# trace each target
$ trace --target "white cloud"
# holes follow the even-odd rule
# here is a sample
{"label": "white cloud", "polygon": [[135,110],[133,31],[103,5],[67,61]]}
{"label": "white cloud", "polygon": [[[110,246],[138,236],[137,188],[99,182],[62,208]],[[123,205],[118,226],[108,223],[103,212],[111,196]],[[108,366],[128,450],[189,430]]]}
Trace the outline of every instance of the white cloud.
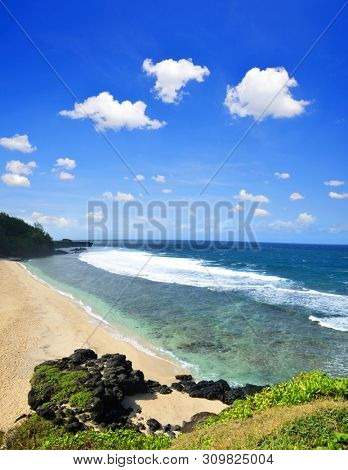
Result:
{"label": "white cloud", "polygon": [[147,106],[144,102],[140,101],[133,103],[127,100],[120,102],[114,99],[112,95],[108,92],[103,92],[98,95],[87,98],[83,103],[74,103],[74,110],[64,110],[59,112],[60,115],[68,117],[72,119],[83,119],[90,118],[94,123],[97,131],[102,131],[108,129],[112,129],[116,131],[122,128],[126,128],[130,130],[137,129],[158,129],[166,124],[164,121],[160,121],[156,119],[152,120],[145,113]]}
{"label": "white cloud", "polygon": [[10,172],[11,173],[18,175],[28,175],[32,174],[32,170],[37,167],[37,165],[35,161],[31,161],[27,163],[22,162],[18,160],[12,160],[6,163],[6,170]]}
{"label": "white cloud", "polygon": [[14,150],[19,151],[23,153],[31,153],[38,149],[37,148],[37,147],[31,145],[29,141],[28,135],[24,134],[25,135],[16,134],[12,137],[8,138],[6,137],[0,138],[0,146],[10,150]]}
{"label": "white cloud", "polygon": [[107,200],[111,200],[113,199],[113,195],[112,192],[108,191],[109,192],[104,192],[102,195],[103,198]]}
{"label": "white cloud", "polygon": [[98,210],[92,211],[87,213],[87,218],[92,221],[96,223],[99,223],[104,221],[104,214],[102,210],[100,209]]}
{"label": "white cloud", "polygon": [[348,193],[339,193],[331,191],[329,194],[330,199],[331,198],[338,199],[344,199],[348,198]]}
{"label": "white cloud", "polygon": [[295,200],[299,200],[304,199],[304,196],[301,194],[297,192],[293,192],[295,193],[290,194],[289,199],[295,201]]}
{"label": "white cloud", "polygon": [[300,231],[307,228],[315,222],[316,217],[308,213],[304,212],[299,214],[299,215],[295,220],[289,221],[278,220],[268,225],[271,229],[280,230],[291,230]]}
{"label": "white cloud", "polygon": [[240,83],[236,87],[227,86],[227,93],[224,103],[229,110],[231,114],[241,117],[251,116],[257,119],[261,120],[269,116],[275,118],[290,118],[302,114],[307,106],[311,102],[303,100],[296,100],[291,96],[290,88],[298,86],[295,78],[290,78],[286,69],[282,67],[268,68],[264,70],[254,67],[248,71]]}
{"label": "white cloud", "polygon": [[34,221],[39,223],[43,225],[49,225],[62,228],[71,225],[71,221],[70,220],[63,217],[51,216],[45,215],[39,212],[33,212],[32,214],[32,218]]}
{"label": "white cloud", "polygon": [[130,193],[116,192],[118,193],[114,196],[114,200],[117,201],[123,202],[130,201],[134,201],[135,199],[135,197]]}
{"label": "white cloud", "polygon": [[142,175],[140,174],[138,175],[136,175],[134,179],[136,181],[142,181],[146,178]]}
{"label": "white cloud", "polygon": [[254,214],[254,216],[259,216],[263,217],[271,215],[269,214],[271,213],[267,211],[267,210],[259,208],[256,208]]}
{"label": "white cloud", "polygon": [[102,196],[104,199],[109,200],[113,200],[121,202],[134,201],[135,199],[135,197],[130,193],[117,192],[114,196],[110,191],[108,192],[104,192]]}
{"label": "white cloud", "polygon": [[315,222],[316,218],[316,217],[308,213],[304,212],[304,213],[299,214],[298,218],[296,219],[297,223],[302,224],[309,225],[307,224],[312,224]]}
{"label": "white cloud", "polygon": [[6,173],[1,176],[2,181],[8,186],[23,187],[30,187],[30,182],[28,178],[24,176],[18,175],[19,174]]}
{"label": "white cloud", "polygon": [[64,168],[68,170],[73,170],[77,166],[75,160],[67,158],[59,158],[56,160],[55,167]]}
{"label": "white cloud", "polygon": [[166,177],[162,175],[158,175],[150,177],[155,181],[159,183],[165,183],[166,181]]}
{"label": "white cloud", "polygon": [[238,199],[241,201],[248,201],[264,203],[268,203],[270,201],[269,200],[266,196],[262,195],[254,195],[250,193],[246,193],[248,192],[244,189],[241,189],[239,194],[233,197],[236,199]]}
{"label": "white cloud", "polygon": [[177,61],[170,58],[154,64],[151,59],[145,59],[143,63],[143,69],[148,75],[156,77],[156,82],[154,88],[157,97],[166,103],[173,103],[178,102],[181,100],[183,92],[181,91],[190,80],[195,80],[198,82],[203,82],[205,78],[210,75],[209,69],[205,66],[194,65],[191,59],[181,59]]}
{"label": "white cloud", "polygon": [[286,180],[284,179],[288,179],[290,178],[290,174],[285,172],[277,172],[274,174],[276,178]]}
{"label": "white cloud", "polygon": [[331,180],[324,182],[324,185],[334,187],[340,186],[345,184],[345,181],[341,180]]}
{"label": "white cloud", "polygon": [[59,174],[59,179],[64,180],[74,180],[75,178],[75,176],[74,175],[70,173],[65,171],[61,171]]}
{"label": "white cloud", "polygon": [[167,194],[172,193],[172,189],[162,189],[161,192],[165,194]]}

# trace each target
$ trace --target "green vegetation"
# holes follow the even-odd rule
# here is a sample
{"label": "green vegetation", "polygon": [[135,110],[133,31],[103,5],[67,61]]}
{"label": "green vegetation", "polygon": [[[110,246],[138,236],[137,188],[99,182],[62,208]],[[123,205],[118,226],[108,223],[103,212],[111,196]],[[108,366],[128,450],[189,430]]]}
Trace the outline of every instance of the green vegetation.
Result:
{"label": "green vegetation", "polygon": [[46,397],[50,396],[50,402],[46,403],[54,403],[56,404],[68,400],[72,400],[77,404],[74,406],[82,406],[88,402],[92,396],[89,392],[85,390],[84,383],[88,376],[88,371],[77,371],[65,372],[54,366],[44,365],[36,369],[31,380],[32,392],[39,401],[46,401]]}
{"label": "green vegetation", "polygon": [[[345,445],[343,436],[347,431],[346,427],[347,405],[345,401],[348,397],[348,378],[331,378],[319,371],[315,371],[308,373],[302,373],[287,382],[283,382],[273,387],[267,387],[253,396],[249,396],[244,400],[235,401],[232,406],[221,412],[218,416],[207,419],[203,426],[189,434],[180,436],[173,444],[172,448],[183,449],[291,449],[296,447],[312,449],[321,446],[329,448],[338,448]],[[320,428],[326,430],[321,440],[320,436]],[[314,418],[306,417],[313,414]]]}
{"label": "green vegetation", "polygon": [[49,234],[45,232],[40,224],[36,224],[33,226],[28,224],[21,219],[10,216],[4,212],[0,212],[0,257],[17,257],[40,256],[50,255],[53,251],[53,242]]}
{"label": "green vegetation", "polygon": [[88,449],[102,450],[105,449],[136,450],[150,450],[165,449],[169,447],[171,440],[169,437],[162,435],[145,435],[139,432],[127,429],[122,429],[114,431],[95,431],[93,430],[81,431],[75,434],[69,433],[62,427],[55,426],[49,421],[43,419],[36,415],[34,415],[18,426],[17,426],[7,433],[3,441],[3,448],[8,449]]}
{"label": "green vegetation", "polygon": [[[281,383],[273,387],[268,387],[252,397],[237,401],[216,417],[208,419],[204,425],[187,434],[182,434],[174,441],[165,435],[146,435],[132,429],[102,430],[91,429],[72,433],[67,431],[64,426],[57,426],[35,414],[0,437],[3,449],[144,449],[265,449],[348,449],[348,378],[335,379],[327,377],[324,373],[316,371],[309,373],[303,373],[287,382]],[[85,383],[86,376],[84,371],[62,371],[54,365],[46,364],[38,368],[34,373],[32,380],[32,386],[36,395],[43,401],[49,394],[50,400],[44,406],[65,401],[78,408],[86,408],[92,397]]]}
{"label": "green vegetation", "polygon": [[287,382],[282,382],[274,387],[267,387],[253,396],[249,396],[244,400],[236,400],[233,405],[225,410],[216,417],[208,419],[204,426],[208,426],[214,423],[226,421],[233,419],[240,419],[252,416],[253,414],[274,406],[296,405],[310,402],[321,397],[330,397],[336,399],[348,399],[348,378],[331,378],[321,371],[315,371],[307,373],[302,373]]}
{"label": "green vegetation", "polygon": [[77,407],[82,408],[86,407],[89,402],[93,399],[93,396],[91,392],[87,391],[82,391],[74,394],[70,396],[69,402],[73,407]]}
{"label": "green vegetation", "polygon": [[260,441],[257,446],[261,449],[299,449],[303,450],[316,448],[337,449],[348,449],[348,407],[335,408],[321,409],[312,415],[301,417],[289,422]]}

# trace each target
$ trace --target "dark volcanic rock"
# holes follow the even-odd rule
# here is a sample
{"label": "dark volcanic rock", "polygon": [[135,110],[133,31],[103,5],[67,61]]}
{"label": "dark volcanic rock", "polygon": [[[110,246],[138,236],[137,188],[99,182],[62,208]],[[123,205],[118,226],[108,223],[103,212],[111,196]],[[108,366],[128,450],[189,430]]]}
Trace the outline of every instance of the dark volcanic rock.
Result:
{"label": "dark volcanic rock", "polygon": [[197,383],[192,382],[192,383],[186,385],[185,388],[190,397],[197,398],[205,398],[209,400],[218,400],[223,401],[225,396],[226,392],[230,391],[230,387],[227,382],[223,380],[215,381],[201,381]]}
{"label": "dark volcanic rock", "polygon": [[[181,429],[181,432],[186,433],[192,432],[196,427],[204,423],[207,418],[212,416],[216,416],[216,414],[207,412],[200,412],[202,413],[198,413],[191,417],[191,420],[188,422],[184,422],[184,423]],[[175,430],[177,429],[172,429]]]}
{"label": "dark volcanic rock", "polygon": [[[58,370],[53,381],[46,379],[46,369],[42,369],[35,377],[32,388],[28,395],[29,406],[45,419],[54,420],[56,425],[64,425],[72,432],[82,429],[86,423],[91,422],[97,427],[130,427],[131,423],[127,419],[133,410],[129,408],[125,409],[122,405],[123,397],[150,391],[144,377],[143,371],[133,370],[131,361],[127,360],[126,355],[116,354],[107,354],[98,359],[96,353],[90,349],[78,349],[70,356],[54,361],[47,361],[36,367],[36,371],[43,366],[56,367]],[[69,388],[62,390],[65,386],[64,373],[69,373],[74,385],[73,391],[69,393]],[[168,387],[152,382],[156,386],[165,388],[164,394]],[[57,397],[60,392],[63,399],[57,402]],[[75,396],[74,401],[70,401],[70,396]]]}
{"label": "dark volcanic rock", "polygon": [[180,383],[172,383],[171,387],[172,389],[180,392],[184,390],[184,386]]}
{"label": "dark volcanic rock", "polygon": [[149,430],[154,432],[162,428],[161,424],[155,419],[151,418],[146,421],[147,426],[148,424]]}
{"label": "dark volcanic rock", "polygon": [[89,360],[92,359],[97,359],[97,355],[93,350],[89,349],[78,349],[74,351],[74,353],[69,357],[70,361],[74,364],[83,364]]}
{"label": "dark volcanic rock", "polygon": [[52,408],[44,407],[39,406],[39,407],[36,408],[36,413],[41,417],[48,420],[54,420],[56,416],[55,413]]}
{"label": "dark volcanic rock", "polygon": [[232,388],[228,391],[225,394],[224,400],[221,400],[226,404],[231,405],[234,401],[238,399],[242,399],[246,398],[246,396],[250,395],[254,395],[254,394],[259,392],[266,386],[261,386],[249,384],[244,385],[246,386]]}
{"label": "dark volcanic rock", "polygon": [[192,375],[184,374],[180,375],[176,375],[175,377],[178,381],[183,382],[181,381],[188,382],[193,380],[193,379]]}

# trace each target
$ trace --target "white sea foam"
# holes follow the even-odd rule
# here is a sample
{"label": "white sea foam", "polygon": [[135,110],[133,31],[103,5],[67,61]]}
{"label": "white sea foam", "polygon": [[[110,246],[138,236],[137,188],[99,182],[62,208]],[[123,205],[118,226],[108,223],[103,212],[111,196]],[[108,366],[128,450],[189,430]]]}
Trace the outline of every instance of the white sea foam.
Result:
{"label": "white sea foam", "polygon": [[90,250],[79,255],[79,259],[93,266],[115,274],[127,276],[134,276],[157,282],[178,284],[204,288],[220,291],[235,291],[244,292],[257,301],[272,305],[282,305],[302,307],[324,316],[318,320],[313,320],[312,315],[309,319],[318,322],[321,326],[348,332],[348,296],[340,295],[301,288],[292,281],[288,279],[253,271],[245,271],[210,265],[198,259],[162,256],[143,251],[119,248],[115,249],[106,248]]}
{"label": "white sea foam", "polygon": [[149,252],[133,250],[119,249],[110,249],[108,250],[99,250],[82,253],[79,257],[80,260],[99,268],[110,272],[116,274],[128,276],[135,276],[158,282],[171,283],[216,289],[219,290],[229,290],[234,288],[239,285],[263,285],[266,283],[278,283],[286,280],[280,277],[261,274],[251,271],[244,271],[232,270],[220,267],[205,264],[200,260],[189,258],[181,258],[153,255]]}
{"label": "white sea foam", "polygon": [[310,321],[317,322],[320,326],[340,331],[344,331],[347,332],[348,330],[348,317],[346,316],[327,317],[319,318],[315,316],[312,315],[308,317]]}

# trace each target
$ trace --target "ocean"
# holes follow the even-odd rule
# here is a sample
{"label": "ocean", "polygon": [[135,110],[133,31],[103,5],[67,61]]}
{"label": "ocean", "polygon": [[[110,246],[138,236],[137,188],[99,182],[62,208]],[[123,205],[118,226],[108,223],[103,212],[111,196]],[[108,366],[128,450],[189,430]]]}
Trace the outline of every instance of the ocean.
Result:
{"label": "ocean", "polygon": [[221,250],[212,246],[198,250],[189,243],[168,243],[151,247],[129,247],[114,241],[111,246],[96,245],[84,252],[30,260],[24,263],[33,274],[81,304],[94,321],[101,321],[113,327],[117,335],[152,354],[165,356],[186,366],[197,379],[225,379],[232,385],[249,383],[260,384],[274,384],[299,372],[320,369],[333,376],[348,375],[348,246],[301,245],[295,244],[261,244],[259,249],[239,249],[227,245]]}

